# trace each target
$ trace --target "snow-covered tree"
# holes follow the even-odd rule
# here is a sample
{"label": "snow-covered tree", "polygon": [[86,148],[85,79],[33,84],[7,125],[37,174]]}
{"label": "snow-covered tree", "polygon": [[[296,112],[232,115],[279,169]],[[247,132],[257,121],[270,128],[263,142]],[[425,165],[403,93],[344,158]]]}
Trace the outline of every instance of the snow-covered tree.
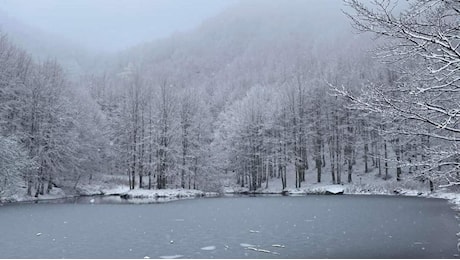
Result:
{"label": "snow-covered tree", "polygon": [[27,156],[27,152],[25,148],[17,141],[12,137],[4,137],[0,135],[0,202],[2,199],[2,197],[10,197],[11,195],[15,195],[24,182],[24,178],[29,172],[34,170],[35,163]]}
{"label": "snow-covered tree", "polygon": [[457,173],[460,166],[458,149],[460,118],[459,93],[460,64],[459,37],[460,3],[455,0],[440,1],[436,0],[416,0],[408,2],[408,7],[402,10],[396,1],[388,0],[374,0],[369,3],[356,0],[345,0],[352,9],[348,15],[357,29],[364,32],[371,32],[377,37],[383,38],[381,47],[374,52],[385,62],[391,62],[391,68],[396,74],[392,81],[373,81],[364,88],[361,95],[354,95],[343,89],[337,90],[352,99],[361,108],[376,112],[398,121],[398,127],[391,130],[397,134],[432,140],[428,146],[426,142],[422,146],[424,161],[410,161],[410,166],[421,168],[418,174],[432,180],[438,180],[443,185],[455,185],[460,183]]}

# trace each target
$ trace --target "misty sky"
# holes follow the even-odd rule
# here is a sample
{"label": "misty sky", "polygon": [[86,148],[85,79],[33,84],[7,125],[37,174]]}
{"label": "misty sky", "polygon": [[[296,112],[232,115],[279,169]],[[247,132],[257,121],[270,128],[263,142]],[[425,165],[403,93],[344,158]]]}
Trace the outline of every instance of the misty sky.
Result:
{"label": "misty sky", "polygon": [[184,31],[196,27],[207,18],[216,15],[228,6],[234,4],[238,0],[109,0],[0,0],[0,9],[17,20],[45,31],[60,35],[74,42],[93,49],[109,51],[117,51],[144,42],[167,36],[176,31]]}

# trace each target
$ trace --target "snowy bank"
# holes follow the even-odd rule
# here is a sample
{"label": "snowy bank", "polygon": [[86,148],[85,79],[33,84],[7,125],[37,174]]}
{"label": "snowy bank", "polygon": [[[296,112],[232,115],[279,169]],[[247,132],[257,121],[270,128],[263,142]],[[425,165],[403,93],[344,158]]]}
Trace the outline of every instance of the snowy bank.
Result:
{"label": "snowy bank", "polygon": [[122,185],[115,186],[99,185],[89,185],[85,186],[82,186],[77,188],[77,193],[80,195],[84,196],[105,195],[120,195],[125,193],[129,191],[129,187]]}
{"label": "snowy bank", "polygon": [[123,198],[128,199],[145,199],[168,198],[186,198],[207,197],[213,197],[218,196],[218,193],[208,192],[204,192],[200,190],[188,189],[172,189],[154,190],[138,189],[130,190],[119,195]]}
{"label": "snowy bank", "polygon": [[72,194],[67,194],[60,188],[56,188],[56,187],[51,190],[49,194],[41,195],[36,196],[38,197],[27,195],[26,189],[18,191],[17,193],[7,197],[0,198],[0,202],[6,203],[15,202],[29,202],[45,200],[51,200],[69,198],[75,197],[78,195]]}
{"label": "snowy bank", "polygon": [[25,189],[18,190],[18,192],[7,197],[0,197],[0,203],[21,202],[51,200],[72,198],[84,196],[118,196],[124,199],[129,199],[134,203],[145,203],[151,200],[158,201],[158,199],[164,199],[168,201],[184,198],[213,197],[219,196],[219,194],[214,192],[205,192],[200,190],[186,189],[175,189],[153,190],[149,190],[139,189],[131,190],[125,185],[101,184],[81,185],[75,189],[71,188],[63,188],[63,189],[55,187],[51,190],[49,194],[34,196],[28,196]]}
{"label": "snowy bank", "polygon": [[290,189],[286,189],[283,193],[283,194],[288,195],[339,195],[344,194],[345,188],[341,185],[308,185],[308,186],[301,188]]}
{"label": "snowy bank", "polygon": [[250,190],[246,188],[234,187],[225,187],[223,190],[224,194],[255,194],[253,195],[259,194],[263,195],[267,194],[271,194],[294,195],[292,196],[301,195],[337,195],[345,193],[345,187],[342,185],[336,185],[316,184],[312,184],[299,188],[287,188],[283,190],[274,188],[268,189],[258,189],[254,191],[250,191]]}
{"label": "snowy bank", "polygon": [[268,195],[275,194],[291,196],[320,195],[336,195],[340,194],[353,195],[378,195],[401,196],[414,196],[428,198],[434,198],[447,199],[453,206],[454,210],[460,211],[460,194],[446,189],[439,189],[432,192],[428,189],[424,189],[419,187],[410,187],[414,185],[409,182],[382,182],[377,184],[364,184],[348,183],[340,185],[335,185],[319,183],[304,184],[304,187],[298,188],[287,188],[283,190],[275,187],[259,189],[255,191],[251,191],[247,188],[237,187],[225,187],[222,192],[226,195],[232,195],[236,194],[247,195]]}

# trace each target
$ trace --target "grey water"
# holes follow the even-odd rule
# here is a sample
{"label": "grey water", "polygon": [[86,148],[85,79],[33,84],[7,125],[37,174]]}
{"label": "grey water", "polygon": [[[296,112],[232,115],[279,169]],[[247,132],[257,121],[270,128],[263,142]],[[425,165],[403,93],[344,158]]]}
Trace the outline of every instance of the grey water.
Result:
{"label": "grey water", "polygon": [[6,204],[0,207],[0,258],[237,258],[454,258],[458,255],[456,234],[459,230],[456,214],[445,200],[408,197],[368,196],[346,196],[257,197],[206,198],[149,204],[128,203],[117,198],[80,198],[56,201],[52,203],[26,203]]}

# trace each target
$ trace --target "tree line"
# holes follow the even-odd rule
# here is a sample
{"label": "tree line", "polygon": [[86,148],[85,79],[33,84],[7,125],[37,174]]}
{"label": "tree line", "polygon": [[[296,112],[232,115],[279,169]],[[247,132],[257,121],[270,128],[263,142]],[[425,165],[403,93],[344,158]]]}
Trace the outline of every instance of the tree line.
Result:
{"label": "tree line", "polygon": [[97,144],[101,139],[92,127],[97,126],[92,117],[94,113],[89,109],[81,108],[79,102],[83,97],[66,78],[63,68],[54,60],[48,60],[41,62],[34,61],[29,54],[14,45],[8,38],[6,34],[1,34],[0,39],[0,141],[2,145],[0,151],[1,179],[0,184],[0,197],[15,194],[18,188],[25,188],[29,196],[36,196],[46,194],[60,182],[68,182],[76,185],[81,177],[97,170],[98,157],[97,152]]}
{"label": "tree line", "polygon": [[[76,186],[98,175],[124,176],[129,189],[141,188],[148,189],[181,188],[215,190],[227,185],[235,185],[253,190],[268,188],[271,180],[280,180],[282,190],[290,186],[300,188],[308,184],[307,175],[314,174],[314,183],[330,182],[336,184],[356,182],[359,175],[370,174],[385,180],[415,179],[428,182],[432,190],[437,186],[455,186],[459,181],[458,128],[459,124],[458,85],[458,3],[454,1],[414,1],[408,8],[396,14],[391,0],[377,0],[366,4],[353,0],[346,0],[352,23],[359,31],[374,33],[384,38],[372,39],[366,35],[337,35],[322,41],[313,38],[311,32],[291,31],[305,24],[306,20],[282,20],[283,13],[262,18],[258,26],[245,28],[230,22],[227,27],[232,39],[213,24],[205,24],[192,34],[183,34],[124,52],[102,71],[82,75],[78,81],[69,81],[63,69],[56,61],[37,62],[2,35],[0,43],[0,112],[1,172],[0,194],[13,193],[16,188],[26,187],[28,195],[46,194],[56,185]],[[225,23],[225,16],[218,21]],[[280,22],[285,29],[279,30]]]}

